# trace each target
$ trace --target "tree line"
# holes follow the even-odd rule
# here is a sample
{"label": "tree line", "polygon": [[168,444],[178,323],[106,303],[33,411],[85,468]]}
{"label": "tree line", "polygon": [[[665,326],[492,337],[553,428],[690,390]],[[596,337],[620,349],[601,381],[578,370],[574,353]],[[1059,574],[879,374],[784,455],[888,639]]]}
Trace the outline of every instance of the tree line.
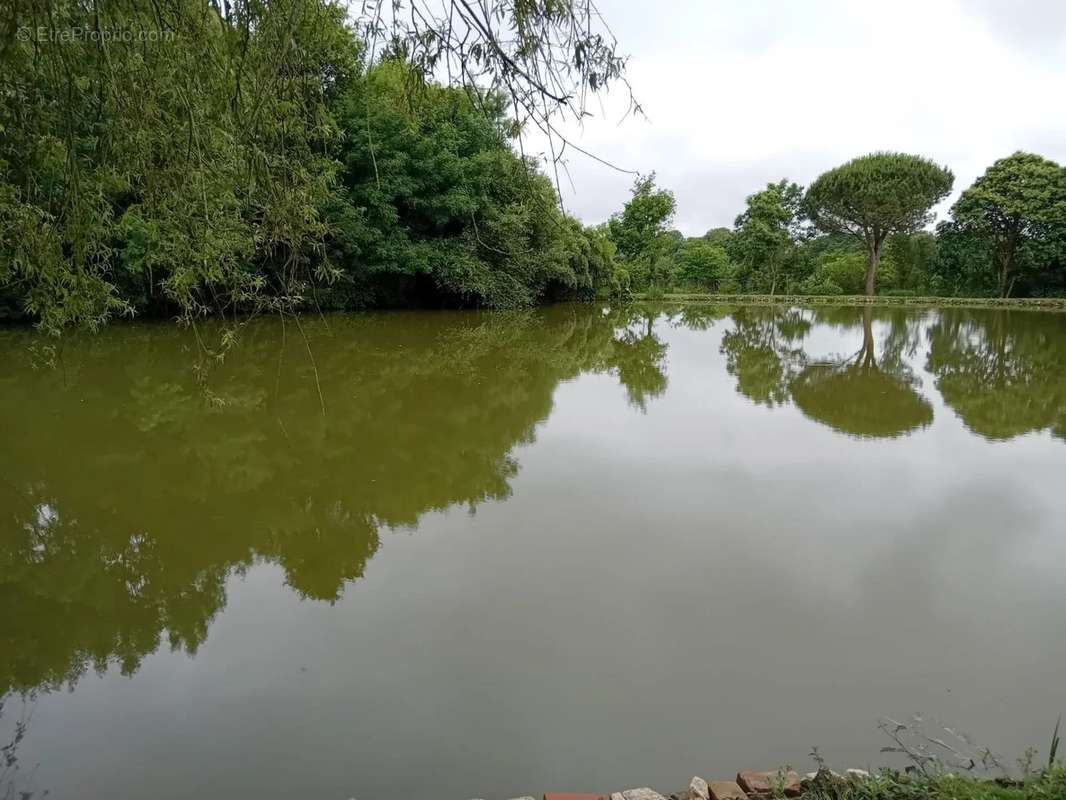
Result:
{"label": "tree line", "polygon": [[660,293],[668,290],[829,295],[882,293],[895,295],[1037,297],[1066,295],[1066,168],[1036,154],[1018,152],[996,161],[950,207],[949,218],[930,230],[933,207],[950,193],[955,179],[949,170],[917,155],[874,152],[821,174],[807,189],[785,178],[750,195],[732,228],[713,228],[702,236],[686,237],[670,227],[676,206],[672,192],[656,186],[654,174],[636,180],[629,202],[601,228],[617,249],[616,286],[636,292]]}
{"label": "tree line", "polygon": [[[30,318],[49,333],[135,314],[185,318],[337,308],[462,305],[504,308],[594,294],[611,279],[609,244],[562,211],[544,164],[523,153],[518,136],[525,127],[545,131],[560,147],[556,113],[583,114],[583,97],[622,77],[622,63],[589,0],[543,3],[501,0],[487,16],[479,4],[453,3],[443,16],[429,13],[418,0],[364,4],[359,20],[348,19],[348,5],[328,0],[167,0],[145,4],[131,0],[16,0],[0,25],[0,314],[0,318]],[[454,80],[436,84],[430,77],[455,70]]]}
{"label": "tree line", "polygon": [[[954,178],[948,170],[914,155],[877,153],[830,170],[805,189],[785,179],[751,195],[734,225],[692,239],[670,229],[676,202],[650,175],[638,178],[626,207],[601,226],[587,227],[561,209],[555,166],[565,143],[553,120],[558,110],[581,116],[586,95],[623,78],[623,66],[587,0],[543,4],[502,0],[489,19],[464,2],[443,17],[412,13],[422,6],[396,2],[390,27],[375,2],[362,25],[349,20],[345,6],[328,0],[161,0],[157,3],[17,0],[0,28],[0,319],[30,319],[50,333],[134,315],[185,319],[336,309],[462,306],[500,308],[682,288],[702,291],[1037,296],[1066,293],[1066,183],[1062,166],[1023,152],[998,161],[956,202],[949,220],[930,233],[930,209],[950,192]],[[524,153],[521,134],[527,129],[547,134],[552,155],[543,161]],[[110,35],[56,37],[76,31]]]}

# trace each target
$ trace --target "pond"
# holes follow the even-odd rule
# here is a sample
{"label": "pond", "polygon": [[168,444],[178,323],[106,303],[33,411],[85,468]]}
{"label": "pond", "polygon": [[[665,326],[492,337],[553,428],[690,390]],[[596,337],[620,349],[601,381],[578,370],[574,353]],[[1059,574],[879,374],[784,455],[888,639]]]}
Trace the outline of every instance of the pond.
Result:
{"label": "pond", "polygon": [[1012,763],[1028,744],[1044,750],[1057,713],[1066,710],[1066,530],[1066,315],[1017,311],[565,305],[517,313],[417,312],[256,320],[221,364],[202,359],[193,332],[167,324],[118,324],[94,336],[72,336],[54,351],[28,330],[0,330],[0,684],[3,744],[27,721],[7,784],[59,798],[502,798],[551,790],[674,789],[694,774],[723,778],[743,768],[810,767],[813,745],[837,768],[882,764],[877,718],[919,712],[965,731]]}

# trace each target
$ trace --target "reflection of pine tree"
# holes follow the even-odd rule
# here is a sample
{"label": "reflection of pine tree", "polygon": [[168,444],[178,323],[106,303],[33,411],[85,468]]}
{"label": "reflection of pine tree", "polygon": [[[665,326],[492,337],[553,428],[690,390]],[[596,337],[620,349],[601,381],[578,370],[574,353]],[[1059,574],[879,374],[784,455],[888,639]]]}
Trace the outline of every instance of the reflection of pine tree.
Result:
{"label": "reflection of pine tree", "polygon": [[[899,436],[932,422],[932,406],[914,390],[915,381],[904,357],[915,350],[919,329],[905,314],[888,315],[889,329],[879,359],[873,329],[873,307],[807,310],[742,307],[733,316],[734,327],[723,335],[722,350],[727,358],[727,370],[737,378],[737,390],[756,403],[772,406],[792,402],[808,417],[842,432],[863,437]],[[813,364],[802,345],[815,320],[848,330],[855,327],[857,318],[861,319],[862,341],[855,354]]]}

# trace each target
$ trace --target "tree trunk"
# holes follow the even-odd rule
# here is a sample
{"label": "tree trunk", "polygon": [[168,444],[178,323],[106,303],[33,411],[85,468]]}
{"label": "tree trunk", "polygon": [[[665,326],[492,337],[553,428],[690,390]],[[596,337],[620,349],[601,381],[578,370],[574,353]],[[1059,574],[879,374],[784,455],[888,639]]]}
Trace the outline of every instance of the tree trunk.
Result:
{"label": "tree trunk", "polygon": [[1017,229],[1013,228],[999,248],[1000,269],[999,290],[1001,298],[1007,298],[1013,286],[1014,281],[1011,277],[1014,253],[1018,236]]}
{"label": "tree trunk", "polygon": [[1001,258],[999,285],[999,294],[1001,298],[1008,298],[1013,281],[1009,279],[1011,260],[1008,255],[1004,254]]}
{"label": "tree trunk", "polygon": [[879,264],[881,244],[875,242],[869,250],[869,258],[865,278],[865,293],[867,297],[872,297],[875,292],[875,283],[876,271]]}

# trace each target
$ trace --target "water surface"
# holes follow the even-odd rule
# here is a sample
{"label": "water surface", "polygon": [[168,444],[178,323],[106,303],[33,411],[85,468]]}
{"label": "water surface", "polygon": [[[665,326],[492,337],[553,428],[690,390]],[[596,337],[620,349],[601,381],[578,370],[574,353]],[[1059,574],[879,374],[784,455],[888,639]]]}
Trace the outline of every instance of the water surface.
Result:
{"label": "water surface", "polygon": [[29,716],[8,784],[57,797],[164,798],[502,798],[554,789],[605,790],[648,784],[670,791],[694,774],[720,778],[745,767],[808,766],[814,744],[837,767],[880,763],[877,717],[923,712],[965,730],[1012,762],[1028,744],[1043,747],[1066,698],[1066,580],[1066,316],[1033,311],[560,307],[517,313],[447,312],[333,316],[296,326],[271,319],[253,323],[223,364],[204,363],[190,331],[154,324],[120,325],[53,350],[27,330],[0,330],[0,695],[6,694],[0,739]]}

